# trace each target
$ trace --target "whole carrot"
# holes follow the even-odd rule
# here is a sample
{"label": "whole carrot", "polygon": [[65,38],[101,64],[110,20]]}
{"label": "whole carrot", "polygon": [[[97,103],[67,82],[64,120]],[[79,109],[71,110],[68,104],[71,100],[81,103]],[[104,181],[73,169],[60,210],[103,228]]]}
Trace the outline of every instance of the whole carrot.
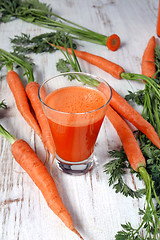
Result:
{"label": "whole carrot", "polygon": [[[124,69],[120,66],[119,65],[112,62],[102,57],[86,52],[85,51],[73,50],[76,56],[88,62],[89,63],[94,65],[100,68],[114,77],[118,79],[122,79],[121,74],[122,73],[124,72]],[[72,54],[72,50],[71,48],[67,48],[68,53],[71,54]],[[66,51],[65,47],[63,47],[59,46],[60,49]],[[54,46],[56,46],[50,43],[48,43]]]}
{"label": "whole carrot", "polygon": [[54,158],[55,152],[55,146],[54,142],[50,129],[47,119],[45,115],[40,101],[38,95],[38,90],[40,85],[36,82],[32,82],[28,83],[25,89],[28,97],[29,99],[36,116],[38,122],[40,126],[42,133],[42,139],[44,144],[52,155]]}
{"label": "whole carrot", "polygon": [[39,126],[36,120],[32,114],[30,110],[30,108],[25,89],[18,75],[15,71],[12,70],[7,73],[7,82],[12,92],[18,109],[21,114],[26,121],[31,127],[37,133],[40,138],[42,138],[42,134]]}
{"label": "whole carrot", "polygon": [[[140,113],[133,108],[129,103],[112,88],[112,97],[110,103],[110,104],[117,112],[131,123],[139,130],[143,133],[150,139],[153,144],[159,148],[160,148],[160,139],[158,135],[152,125],[142,117]],[[99,90],[103,92],[104,92],[104,94],[108,95],[107,90],[104,86],[103,82],[102,84],[101,82],[100,85],[98,87]]]}
{"label": "whole carrot", "polygon": [[69,213],[63,203],[59,194],[55,183],[53,179],[50,175],[47,169],[43,163],[38,157],[31,147],[28,144],[28,143],[21,139],[17,139],[15,136],[10,133],[0,125],[0,134],[4,137],[12,144],[11,147],[11,151],[15,159],[19,164],[28,174],[39,189],[43,195],[48,205],[51,209],[63,222],[70,230],[74,232],[82,239],[83,239],[79,233],[77,231],[73,225],[73,222],[71,217]]}
{"label": "whole carrot", "polygon": [[66,51],[70,54],[73,54],[74,51],[75,56],[80,58],[96,66],[105,71],[117,79],[122,79],[130,80],[143,81],[149,83],[154,90],[160,101],[160,93],[158,89],[157,88],[157,84],[153,81],[152,81],[150,77],[147,76],[142,74],[130,73],[125,72],[125,71],[121,66],[106,59],[102,57],[82,51],[72,49],[63,47],[61,46],[55,46],[54,44],[48,43],[51,45],[60,49],[61,50]]}
{"label": "whole carrot", "polygon": [[160,37],[160,2],[159,0],[158,10],[157,23],[157,29],[156,27],[157,36]]}
{"label": "whole carrot", "polygon": [[106,115],[116,130],[119,136],[123,146],[125,152],[132,168],[137,172],[138,172],[140,167],[146,167],[146,164],[145,159],[141,151],[137,141],[128,125],[127,124],[117,112],[110,106],[108,106]]}
{"label": "whole carrot", "polygon": [[155,77],[156,70],[155,59],[155,51],[156,43],[155,38],[153,35],[148,42],[147,47],[146,47],[142,57],[142,61],[141,66],[142,74],[147,76],[151,78],[154,77]]}

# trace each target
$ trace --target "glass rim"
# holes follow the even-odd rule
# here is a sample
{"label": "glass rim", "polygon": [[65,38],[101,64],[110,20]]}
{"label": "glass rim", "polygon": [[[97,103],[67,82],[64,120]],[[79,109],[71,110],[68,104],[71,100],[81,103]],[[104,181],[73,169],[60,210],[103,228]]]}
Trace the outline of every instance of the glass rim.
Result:
{"label": "glass rim", "polygon": [[[55,111],[56,112],[61,114],[72,115],[81,115],[93,113],[105,107],[110,101],[112,97],[112,89],[111,87],[103,78],[99,77],[96,76],[88,73],[82,72],[64,72],[66,73],[61,73],[53,76],[45,80],[40,86],[38,90],[38,96],[42,104],[51,110]],[[60,111],[53,108],[49,106],[41,99],[40,92],[41,89],[45,84],[46,83],[55,78],[62,76],[68,75],[71,74],[84,75],[90,77],[91,77],[97,80],[106,84],[110,91],[110,96],[108,100],[105,104],[100,107],[90,111],[77,113],[72,113]],[[73,79],[72,81],[74,81]]]}

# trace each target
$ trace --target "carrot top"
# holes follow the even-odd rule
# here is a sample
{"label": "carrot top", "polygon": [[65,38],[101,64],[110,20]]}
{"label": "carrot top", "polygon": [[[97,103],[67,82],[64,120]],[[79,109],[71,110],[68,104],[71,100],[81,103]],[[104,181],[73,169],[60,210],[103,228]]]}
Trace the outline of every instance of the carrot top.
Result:
{"label": "carrot top", "polygon": [[[22,68],[24,71],[24,75],[26,75],[28,80],[28,82],[30,82],[34,81],[33,71],[32,66],[33,64],[29,58],[25,57],[21,55],[16,55],[15,53],[11,53],[4,50],[0,48],[0,68],[3,68],[1,67],[6,66],[8,71],[13,70],[13,65],[15,65]],[[30,60],[30,63],[29,61]]]}
{"label": "carrot top", "polygon": [[160,100],[160,88],[159,84],[155,83],[157,82],[155,81],[151,78],[147,76],[141,74],[131,73],[127,73],[123,72],[125,73],[121,73],[121,77],[127,80],[134,80],[142,82],[142,80],[146,81],[148,84],[149,85],[150,85],[155,92],[158,99]]}
{"label": "carrot top", "polygon": [[0,124],[0,135],[7,139],[12,145],[17,139],[14,135],[9,132]]}
{"label": "carrot top", "polygon": [[[151,78],[147,76],[141,74],[129,73],[122,73],[121,75],[124,79],[131,80],[144,81],[145,83],[145,89],[138,92],[137,93],[137,97],[136,97],[137,99],[139,94],[141,100],[142,102],[142,96],[144,96],[143,99],[143,104],[141,101],[141,103],[143,106],[143,114],[142,112],[143,117],[149,121],[153,126],[156,130],[159,136],[160,136],[160,122],[159,113],[160,93],[160,87],[158,77],[157,79]],[[135,94],[134,94],[131,93],[126,96],[128,99],[133,99]]]}

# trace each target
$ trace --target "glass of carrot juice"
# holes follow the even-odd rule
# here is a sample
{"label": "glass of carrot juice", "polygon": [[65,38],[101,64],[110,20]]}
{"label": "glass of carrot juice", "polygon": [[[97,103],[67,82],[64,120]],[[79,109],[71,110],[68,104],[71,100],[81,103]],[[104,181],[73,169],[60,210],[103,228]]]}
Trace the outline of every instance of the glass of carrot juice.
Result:
{"label": "glass of carrot juice", "polygon": [[73,175],[80,175],[85,173],[92,168],[94,161],[94,148],[96,140],[110,101],[112,96],[111,88],[104,80],[86,73],[76,72],[65,73],[59,74],[50,78],[43,82],[39,89],[39,97],[49,124],[56,148],[56,163],[59,169],[64,172]]}

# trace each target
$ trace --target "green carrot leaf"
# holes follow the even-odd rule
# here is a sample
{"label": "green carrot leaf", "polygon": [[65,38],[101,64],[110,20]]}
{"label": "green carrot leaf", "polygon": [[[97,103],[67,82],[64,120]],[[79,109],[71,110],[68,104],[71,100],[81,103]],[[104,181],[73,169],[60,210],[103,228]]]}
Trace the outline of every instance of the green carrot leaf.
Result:
{"label": "green carrot leaf", "polygon": [[32,65],[33,67],[33,62],[29,62],[30,58],[27,57],[21,54],[13,53],[8,52],[2,49],[0,49],[0,69],[5,66],[6,66],[8,71],[13,70],[13,65],[15,65],[17,67],[21,67],[24,71],[24,75],[26,75],[29,82],[34,81],[33,70]]}
{"label": "green carrot leaf", "polygon": [[[57,48],[48,44],[48,42],[52,43],[54,45],[64,46],[71,47],[70,42],[69,34],[65,34],[64,32],[56,31],[57,32],[53,32],[41,34],[36,36],[32,38],[31,37],[30,35],[23,33],[19,36],[16,35],[15,37],[10,39],[14,52],[19,53],[17,54],[22,53],[26,54],[33,53],[39,54],[40,53],[47,52],[51,53],[57,50]],[[72,44],[74,49],[76,49],[77,45],[75,41],[72,38]]]}
{"label": "green carrot leaf", "polygon": [[9,132],[0,124],[0,135],[7,139],[12,145],[17,139],[17,138]]}
{"label": "green carrot leaf", "polygon": [[104,165],[104,171],[108,176],[109,174],[109,186],[113,186],[111,187],[116,190],[115,191],[117,194],[118,192],[123,194],[123,195],[127,197],[129,196],[133,198],[140,198],[145,194],[145,190],[143,189],[134,190],[132,189],[125,183],[124,178],[125,174],[127,174],[127,173],[126,169],[130,168],[131,170],[129,163],[128,165],[127,157],[123,149],[122,147],[120,151],[117,150],[109,151],[110,156],[113,158],[115,158]]}

